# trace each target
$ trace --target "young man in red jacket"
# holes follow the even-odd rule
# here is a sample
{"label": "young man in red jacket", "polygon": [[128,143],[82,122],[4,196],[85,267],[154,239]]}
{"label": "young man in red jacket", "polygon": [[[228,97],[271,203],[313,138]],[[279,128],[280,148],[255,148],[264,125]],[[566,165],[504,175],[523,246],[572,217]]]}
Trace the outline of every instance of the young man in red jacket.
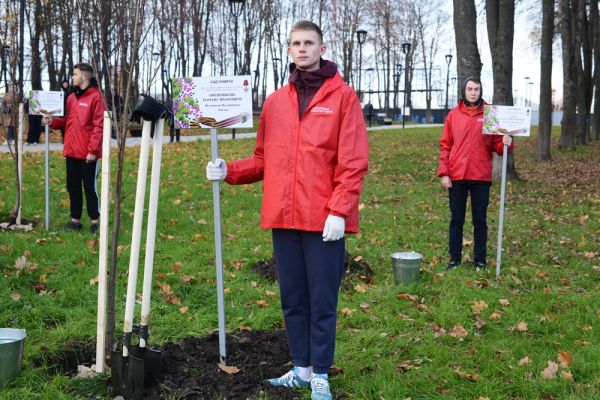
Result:
{"label": "young man in red jacket", "polygon": [[451,110],[445,121],[440,143],[440,154],[437,175],[443,188],[448,190],[451,215],[449,230],[449,245],[450,261],[446,269],[451,271],[461,263],[462,255],[463,229],[465,219],[467,198],[470,193],[474,236],[474,257],[475,271],[486,269],[487,222],[487,210],[492,179],[493,151],[501,155],[506,144],[512,152],[512,138],[507,135],[499,136],[483,135],[483,110],[482,87],[479,78],[469,76],[463,83],[461,89],[461,102]]}
{"label": "young man in red jacket", "polygon": [[326,50],[320,28],[310,21],[299,21],[291,30],[288,52],[294,63],[290,65],[289,84],[272,93],[265,102],[259,123],[254,156],[226,164],[221,158],[207,165],[208,180],[224,180],[230,184],[244,184],[263,180],[263,198],[260,227],[271,229],[279,280],[282,307],[294,368],[281,377],[268,380],[272,386],[311,387],[313,400],[331,399],[327,372],[333,362],[336,331],[336,313],[339,286],[343,275],[344,255],[344,234],[358,232],[358,203],[368,162],[368,144],[365,125],[359,101],[354,91],[344,83],[334,63],[320,59]]}
{"label": "young man in red jacket", "polygon": [[93,76],[93,69],[89,64],[82,63],[75,65],[72,76],[72,92],[67,98],[65,116],[61,118],[53,118],[46,114],[43,119],[43,124],[50,124],[50,128],[64,130],[64,139],[63,154],[66,159],[66,171],[67,189],[69,193],[71,221],[66,224],[66,229],[77,230],[82,230],[81,218],[83,202],[82,184],[85,191],[87,211],[91,221],[90,230],[93,234],[98,230],[99,207],[96,187],[97,167],[97,161],[101,156],[103,125],[104,103],[96,80]]}

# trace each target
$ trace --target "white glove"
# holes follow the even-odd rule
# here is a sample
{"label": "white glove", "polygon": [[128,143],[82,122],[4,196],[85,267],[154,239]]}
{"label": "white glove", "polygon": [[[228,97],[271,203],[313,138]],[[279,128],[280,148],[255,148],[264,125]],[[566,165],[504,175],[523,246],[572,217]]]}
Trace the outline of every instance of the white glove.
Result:
{"label": "white glove", "polygon": [[224,160],[220,158],[216,158],[215,162],[209,161],[206,167],[206,173],[207,179],[213,181],[217,181],[224,180],[227,175],[227,166]]}
{"label": "white glove", "polygon": [[323,234],[323,241],[336,241],[344,237],[345,227],[345,218],[329,214],[325,222]]}

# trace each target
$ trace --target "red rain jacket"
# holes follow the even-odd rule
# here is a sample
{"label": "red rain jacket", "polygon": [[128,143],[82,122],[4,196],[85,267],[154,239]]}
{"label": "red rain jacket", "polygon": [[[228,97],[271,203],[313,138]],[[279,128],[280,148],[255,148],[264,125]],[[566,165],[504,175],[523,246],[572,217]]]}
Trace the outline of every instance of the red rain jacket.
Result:
{"label": "red rain jacket", "polygon": [[101,158],[103,127],[103,117],[105,109],[102,97],[99,90],[95,85],[87,89],[78,99],[74,93],[68,95],[65,113],[65,117],[59,118],[54,118],[50,128],[55,129],[65,129],[63,153],[64,157],[70,157],[80,159],[86,159],[88,154],[94,154],[97,160]]}
{"label": "red rain jacket", "polygon": [[[503,150],[502,135],[483,135],[483,106],[473,115],[469,114],[464,103],[460,102],[457,106],[450,111],[445,121],[440,142],[440,153],[437,177],[448,175],[452,181],[463,180],[492,181],[492,155],[494,151],[502,156]],[[514,141],[508,150],[512,152]]]}
{"label": "red rain jacket", "polygon": [[330,213],[345,218],[345,229],[347,233],[358,233],[358,205],[363,179],[367,172],[369,151],[365,125],[359,101],[353,89],[344,83],[338,72],[334,77],[326,79],[306,109],[303,117],[299,120],[298,97],[293,83],[282,87],[267,98],[259,122],[257,137],[253,156],[227,164],[228,172],[225,181],[231,184],[245,184],[263,180],[263,197],[260,228],[279,228],[312,231],[322,231],[327,217]]}

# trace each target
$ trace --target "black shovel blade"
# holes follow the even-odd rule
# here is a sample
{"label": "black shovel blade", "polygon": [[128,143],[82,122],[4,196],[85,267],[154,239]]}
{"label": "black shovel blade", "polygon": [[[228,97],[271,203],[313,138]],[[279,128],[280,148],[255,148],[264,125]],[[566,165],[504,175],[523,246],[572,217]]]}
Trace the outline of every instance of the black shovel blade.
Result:
{"label": "black shovel blade", "polygon": [[146,347],[144,357],[145,381],[146,387],[150,387],[162,380],[162,363],[161,358],[162,354],[160,350],[148,348]]}
{"label": "black shovel blade", "polygon": [[161,350],[153,349],[146,347],[139,347],[139,345],[133,345],[131,348],[131,354],[138,359],[142,359],[144,364],[144,388],[150,388],[162,379],[162,371]]}
{"label": "black shovel blade", "polygon": [[127,384],[130,398],[135,399],[141,399],[143,394],[144,388],[144,379],[145,375],[144,368],[144,360],[131,355],[129,357]]}
{"label": "black shovel blade", "polygon": [[121,351],[111,350],[111,384],[113,391],[113,395],[124,395],[123,390],[124,384],[124,380],[123,371],[124,373],[123,364],[123,357]]}
{"label": "black shovel blade", "polygon": [[113,350],[111,353],[111,385],[113,389],[113,394],[122,396],[127,399],[141,399],[143,394],[144,386],[144,367],[143,360],[131,356],[127,357],[123,357],[122,352]]}

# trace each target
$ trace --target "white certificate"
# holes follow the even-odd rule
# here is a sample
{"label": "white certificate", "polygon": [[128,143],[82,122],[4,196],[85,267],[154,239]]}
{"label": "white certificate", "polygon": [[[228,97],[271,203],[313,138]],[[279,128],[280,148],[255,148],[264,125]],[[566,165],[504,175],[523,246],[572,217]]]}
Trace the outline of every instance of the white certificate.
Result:
{"label": "white certificate", "polygon": [[252,93],[250,85],[251,76],[221,76],[218,77],[173,78],[173,113],[175,117],[175,128],[253,128],[252,99]]}
{"label": "white certificate", "polygon": [[484,105],[484,113],[483,134],[497,135],[501,134],[505,134],[513,136],[530,136],[531,114],[531,107],[521,107],[494,105]]}
{"label": "white certificate", "polygon": [[64,91],[49,91],[33,90],[30,95],[29,102],[29,114],[34,115],[39,115],[64,116]]}

